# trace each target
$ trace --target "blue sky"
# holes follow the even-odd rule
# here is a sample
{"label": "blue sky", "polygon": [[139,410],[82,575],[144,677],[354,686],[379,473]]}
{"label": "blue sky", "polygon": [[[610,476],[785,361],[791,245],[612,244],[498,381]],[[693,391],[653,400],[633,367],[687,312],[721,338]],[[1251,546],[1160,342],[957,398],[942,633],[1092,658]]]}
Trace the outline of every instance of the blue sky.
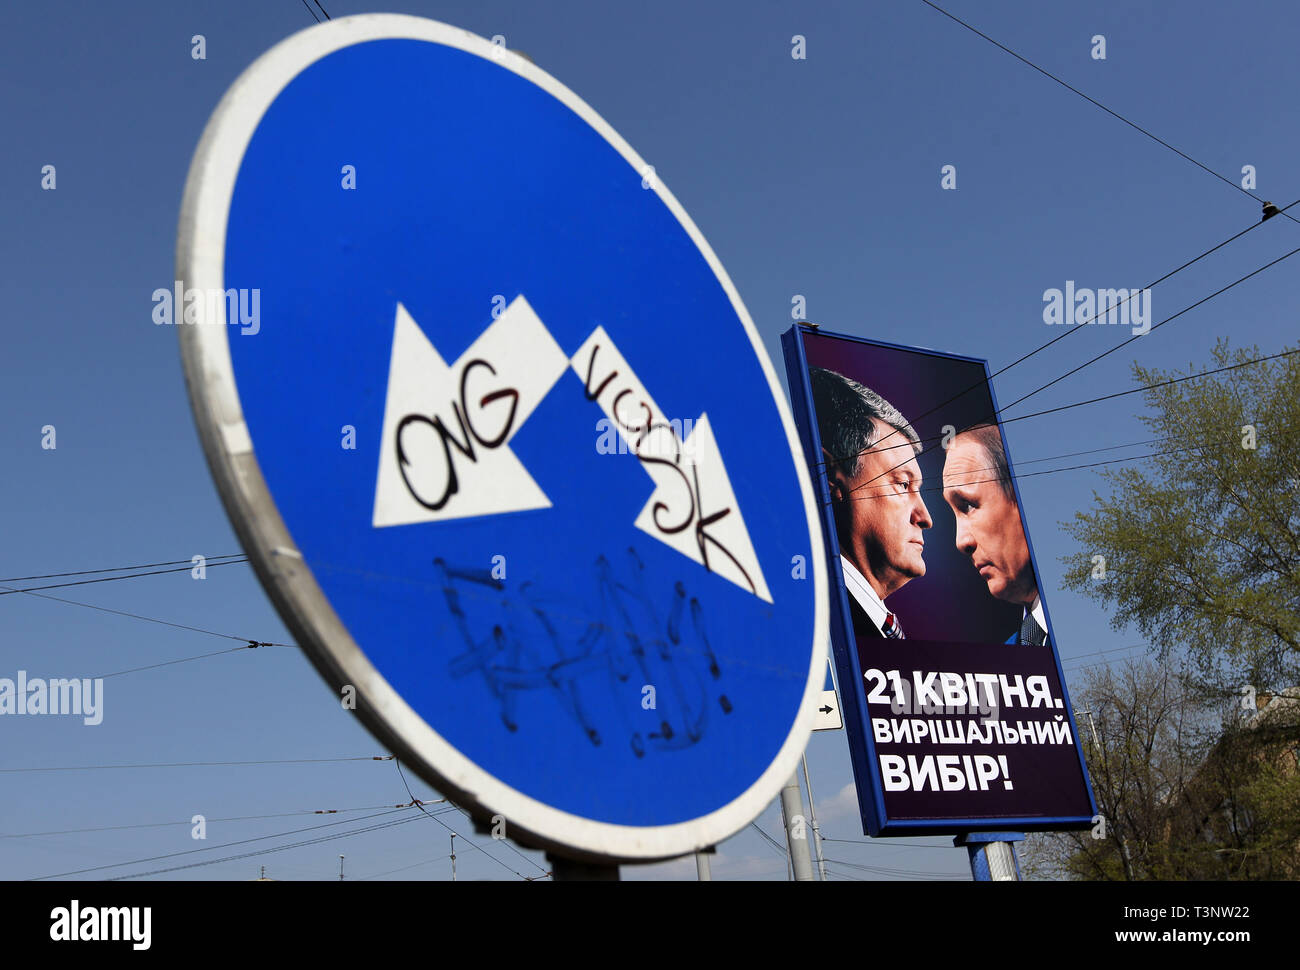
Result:
{"label": "blue sky", "polygon": [[[1093,288],[1142,286],[1260,218],[1258,204],[915,0],[868,4],[833,2],[393,2],[380,7],[338,0],[324,4],[334,18],[377,9],[422,15],[507,41],[585,99],[657,170],[726,266],[777,368],[795,294],[806,298],[806,317],[828,329],[986,358],[995,370],[1059,333],[1042,322],[1043,292],[1071,281]],[[10,6],[1,38],[0,277],[5,313],[0,371],[0,578],[240,552],[203,458],[185,392],[175,331],[152,324],[152,290],[171,283],[180,196],[197,138],[224,91],[262,51],[312,22],[300,0],[95,4],[56,1]],[[1,835],[173,822],[157,827],[0,839],[0,876],[24,879],[277,834],[346,816],[209,821],[207,842],[192,841],[187,821],[393,805],[410,800],[391,762],[64,771],[12,771],[87,765],[367,757],[387,753],[345,712],[297,650],[269,647],[110,678],[101,726],[51,718],[3,719]],[[1296,8],[1281,3],[949,1],[948,9],[1235,182],[1253,164],[1260,197],[1285,205],[1300,195],[1285,159],[1296,157]],[[0,670],[90,677],[234,646],[234,642],[17,594],[0,598]],[[1217,337],[1273,353],[1297,337],[1290,297],[1297,268],[1288,260],[1034,398],[1034,410],[1131,387],[1130,362],[1182,369],[1205,362]],[[52,591],[67,598],[257,640],[291,640],[247,565],[228,565],[195,582],[186,572]],[[448,830],[426,819],[352,838],[167,874],[161,878],[253,878],[334,878],[343,852],[350,877],[446,878]],[[1020,486],[1067,674],[1101,651],[1139,643],[1087,600],[1060,589],[1061,557],[1075,550],[1057,524],[1090,502],[1096,473],[1076,471],[1024,479]],[[1007,426],[1016,462],[1147,439],[1137,396]],[[1278,218],[1152,291],[1156,322],[1300,244],[1300,225]],[[829,867],[859,877],[964,876],[965,856],[942,839],[907,839],[901,844],[827,843],[828,857],[872,869]],[[807,750],[824,835],[861,841],[844,734],[816,734]],[[998,399],[1007,402],[1130,335],[1119,328],[1090,327],[997,379]],[[716,878],[785,878],[785,861],[750,828],[720,847]],[[477,850],[457,849],[461,878],[518,878]],[[281,844],[290,838],[101,871],[112,876]],[[695,878],[690,861],[625,870],[625,878]],[[508,868],[535,875],[531,861],[484,842]],[[941,190],[941,166],[956,166],[957,190]],[[42,166],[56,165],[57,189],[41,190]],[[191,35],[205,35],[206,60],[191,59]],[[57,428],[57,449],[41,449],[42,426]],[[790,58],[794,34],[806,37],[806,60]],[[759,823],[779,838],[778,814],[769,808]],[[1106,36],[1106,60],[1090,57],[1095,34]],[[467,836],[470,824],[454,813],[442,819]]]}

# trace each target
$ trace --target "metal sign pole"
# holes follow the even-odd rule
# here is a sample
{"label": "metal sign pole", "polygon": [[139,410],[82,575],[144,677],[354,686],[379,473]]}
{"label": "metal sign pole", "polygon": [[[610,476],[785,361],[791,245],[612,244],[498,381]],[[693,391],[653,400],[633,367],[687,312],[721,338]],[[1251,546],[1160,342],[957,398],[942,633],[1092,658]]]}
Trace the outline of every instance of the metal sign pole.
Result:
{"label": "metal sign pole", "polygon": [[805,785],[807,787],[809,798],[810,820],[815,843],[818,869],[821,881],[826,881],[826,873],[820,832],[815,812],[815,803],[806,759],[806,755],[801,759]]}
{"label": "metal sign pole", "polygon": [[805,825],[801,792],[797,772],[790,777],[781,794],[783,812],[792,867],[795,881],[814,881],[811,859]]}
{"label": "metal sign pole", "polygon": [[1024,834],[1013,832],[975,832],[954,838],[954,845],[967,848],[974,881],[1021,881],[1021,876],[1014,848],[1014,843],[1025,840]]}

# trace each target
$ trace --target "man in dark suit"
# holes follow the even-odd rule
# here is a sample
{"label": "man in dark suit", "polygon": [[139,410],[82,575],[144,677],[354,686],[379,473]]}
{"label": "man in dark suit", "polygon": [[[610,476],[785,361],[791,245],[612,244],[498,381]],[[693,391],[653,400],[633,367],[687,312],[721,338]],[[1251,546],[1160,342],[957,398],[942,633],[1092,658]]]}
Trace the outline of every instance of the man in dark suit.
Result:
{"label": "man in dark suit", "polygon": [[957,433],[948,444],[943,474],[943,494],[956,519],[956,547],[968,556],[993,597],[1023,606],[1020,630],[1012,634],[1007,644],[1043,645],[1048,643],[1047,624],[999,428],[992,424],[979,424]]}
{"label": "man in dark suit", "polygon": [[923,530],[933,525],[920,493],[922,477],[916,456],[922,451],[918,436],[906,418],[877,393],[834,371],[811,367],[812,390],[841,553],[841,565],[856,635],[871,638],[903,638],[902,624],[883,602],[909,581],[925,574]]}

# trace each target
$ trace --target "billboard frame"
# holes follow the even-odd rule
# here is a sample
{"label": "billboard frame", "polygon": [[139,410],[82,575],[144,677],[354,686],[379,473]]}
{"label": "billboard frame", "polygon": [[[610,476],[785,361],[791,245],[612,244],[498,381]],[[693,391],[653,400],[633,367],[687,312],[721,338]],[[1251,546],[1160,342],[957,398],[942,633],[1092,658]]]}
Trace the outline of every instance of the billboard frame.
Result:
{"label": "billboard frame", "polygon": [[1045,831],[1075,830],[1093,827],[1098,812],[1066,682],[1044,590],[1038,585],[1054,663],[1091,809],[1090,816],[991,816],[956,818],[889,820],[885,810],[884,791],[870,725],[859,655],[853,630],[849,598],[840,563],[840,548],[826,472],[820,459],[822,445],[815,415],[804,337],[809,334],[981,365],[1003,447],[1035,577],[1041,576],[986,359],[899,344],[855,335],[822,330],[819,326],[800,321],[781,335],[793,414],[820,506],[830,591],[830,647],[837,677],[864,833],[872,837],[883,836],[966,834],[974,832]]}

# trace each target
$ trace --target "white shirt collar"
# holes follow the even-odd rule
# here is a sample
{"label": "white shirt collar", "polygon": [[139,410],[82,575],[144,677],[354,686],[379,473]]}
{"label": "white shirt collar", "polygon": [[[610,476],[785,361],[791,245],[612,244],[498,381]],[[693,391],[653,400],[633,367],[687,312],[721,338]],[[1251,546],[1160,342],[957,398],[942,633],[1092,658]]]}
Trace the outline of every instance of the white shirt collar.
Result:
{"label": "white shirt collar", "polygon": [[1031,604],[1026,607],[1022,616],[1032,614],[1036,623],[1045,633],[1048,629],[1041,599],[1041,595],[1036,594],[1035,598]]}
{"label": "white shirt collar", "polygon": [[890,612],[876,592],[857,569],[851,561],[841,555],[841,562],[846,588],[879,630],[883,631],[886,618]]}

